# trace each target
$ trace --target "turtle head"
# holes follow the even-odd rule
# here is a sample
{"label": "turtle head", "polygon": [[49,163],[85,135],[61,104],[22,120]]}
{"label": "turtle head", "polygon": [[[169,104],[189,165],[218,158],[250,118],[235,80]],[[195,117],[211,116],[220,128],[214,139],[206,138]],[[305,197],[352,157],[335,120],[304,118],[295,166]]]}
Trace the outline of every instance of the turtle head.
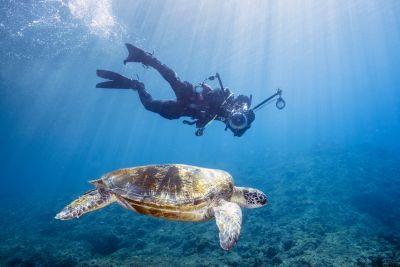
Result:
{"label": "turtle head", "polygon": [[257,189],[244,187],[234,187],[234,191],[231,200],[231,202],[237,203],[240,206],[244,208],[256,208],[261,207],[267,204],[268,204],[268,199],[266,195],[261,191]]}

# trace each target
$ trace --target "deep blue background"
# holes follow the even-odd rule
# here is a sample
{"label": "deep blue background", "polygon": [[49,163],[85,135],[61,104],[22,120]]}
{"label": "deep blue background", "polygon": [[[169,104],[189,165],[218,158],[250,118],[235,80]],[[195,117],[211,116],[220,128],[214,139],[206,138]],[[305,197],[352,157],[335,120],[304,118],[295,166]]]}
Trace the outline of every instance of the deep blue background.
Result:
{"label": "deep blue background", "polygon": [[[100,238],[83,244],[89,252],[82,259],[89,260],[105,249],[111,255],[116,252],[137,257],[130,249],[141,242],[144,248],[136,251],[144,262],[154,255],[151,240],[161,255],[168,255],[168,234],[163,229],[176,229],[182,244],[173,254],[179,261],[181,249],[191,255],[211,255],[193,238],[186,241],[190,226],[144,219],[115,209],[69,222],[58,222],[51,218],[69,201],[91,187],[87,182],[115,169],[153,163],[182,163],[223,169],[232,173],[237,184],[256,187],[273,193],[269,208],[245,212],[246,226],[238,253],[243,261],[266,260],[272,248],[286,241],[301,252],[294,259],[306,251],[318,252],[323,259],[315,259],[319,266],[332,259],[339,265],[354,256],[342,236],[351,233],[361,258],[370,263],[381,258],[371,258],[376,244],[381,244],[378,251],[389,251],[384,260],[398,262],[399,234],[398,216],[400,159],[400,0],[308,1],[145,1],[78,0],[62,1],[0,1],[0,210],[4,211],[0,237],[11,245],[1,244],[0,263],[20,260],[36,264],[47,258],[50,267],[58,259],[60,266],[67,266],[63,252],[69,246],[72,259],[80,260],[73,244],[92,236]],[[131,91],[95,89],[95,84],[101,80],[94,75],[97,68],[109,69],[130,77],[138,75],[154,98],[166,99],[174,96],[168,85],[157,72],[137,64],[122,65],[127,53],[124,42],[130,42],[150,52],[177,72],[182,79],[196,83],[219,71],[225,85],[237,94],[252,94],[255,104],[282,88],[287,107],[279,112],[272,103],[257,113],[252,128],[241,138],[234,137],[220,122],[211,123],[202,138],[194,135],[195,128],[182,124],[181,120],[170,121],[143,109],[136,93]],[[205,226],[200,230],[205,248],[217,249],[217,235]],[[127,247],[91,249],[97,244],[108,244],[116,235]],[[105,236],[98,234],[130,226],[132,237],[122,232]],[[221,254],[219,259],[229,266],[229,261],[239,262],[234,254]],[[306,243],[321,239],[321,253]],[[279,257],[290,259],[291,253],[282,248]],[[328,248],[336,237],[335,254]],[[42,257],[30,258],[30,254],[41,253]],[[21,254],[12,259],[14,249]],[[141,224],[138,230],[131,220]],[[20,244],[31,243],[34,249]]]}
{"label": "deep blue background", "polygon": [[[153,163],[184,163],[229,169],[239,163],[245,165],[268,153],[306,150],[315,147],[349,147],[363,145],[397,152],[400,147],[400,52],[400,3],[396,1],[258,1],[254,2],[232,1],[152,1],[120,1],[113,3],[106,1],[33,2],[3,1],[1,5],[1,62],[0,121],[1,195],[17,192],[28,194],[44,192],[59,194],[82,187],[85,181],[117,168]],[[224,84],[237,93],[252,94],[255,103],[274,93],[277,87],[282,89],[288,106],[281,112],[271,105],[259,111],[252,128],[242,138],[234,138],[219,121],[211,124],[202,138],[194,136],[194,128],[182,124],[180,120],[168,121],[155,114],[145,111],[133,91],[107,91],[93,88],[99,80],[95,75],[96,68],[110,69],[131,77],[137,73],[155,98],[169,98],[174,96],[167,83],[153,70],[145,70],[139,64],[122,65],[122,60],[128,55],[123,42],[130,42],[154,53],[157,57],[175,70],[185,80],[197,83],[217,71],[221,74]]]}

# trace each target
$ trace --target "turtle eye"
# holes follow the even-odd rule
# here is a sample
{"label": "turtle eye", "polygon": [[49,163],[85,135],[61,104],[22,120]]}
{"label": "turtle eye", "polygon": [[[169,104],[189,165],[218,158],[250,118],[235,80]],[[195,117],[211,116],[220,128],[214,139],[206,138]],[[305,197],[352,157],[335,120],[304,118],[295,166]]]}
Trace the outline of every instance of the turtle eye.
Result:
{"label": "turtle eye", "polygon": [[265,194],[259,194],[258,197],[258,203],[262,205],[268,204],[267,203],[267,198]]}

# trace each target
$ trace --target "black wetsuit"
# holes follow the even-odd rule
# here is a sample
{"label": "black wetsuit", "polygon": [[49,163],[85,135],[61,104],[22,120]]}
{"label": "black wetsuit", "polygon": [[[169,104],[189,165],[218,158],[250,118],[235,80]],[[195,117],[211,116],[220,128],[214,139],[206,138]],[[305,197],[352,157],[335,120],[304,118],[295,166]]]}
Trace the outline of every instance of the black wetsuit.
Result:
{"label": "black wetsuit", "polygon": [[186,116],[197,120],[196,125],[199,129],[203,127],[216,116],[215,120],[226,116],[224,106],[226,106],[233,102],[233,96],[225,102],[226,97],[230,94],[228,90],[215,89],[207,92],[197,92],[194,85],[186,81],[182,81],[172,69],[158,61],[156,58],[152,57],[150,61],[146,61],[146,65],[150,66],[157,70],[170,85],[174,92],[177,100],[153,100],[151,95],[146,90],[144,86],[137,89],[142,103],[147,110],[160,114],[163,117],[169,119],[177,119]]}
{"label": "black wetsuit", "polygon": [[150,54],[131,45],[127,44],[130,54],[125,62],[137,62],[153,68],[159,72],[165,80],[169,83],[175,94],[177,100],[153,100],[152,96],[146,91],[144,84],[136,80],[132,80],[111,71],[98,70],[97,75],[103,78],[109,79],[113,81],[102,82],[95,86],[99,88],[137,89],[141,102],[147,110],[157,113],[163,117],[169,119],[177,119],[181,117],[190,117],[196,121],[191,122],[183,121],[191,125],[196,123],[196,127],[202,129],[212,120],[219,120],[225,122],[234,107],[239,105],[246,104],[250,107],[250,101],[248,96],[240,95],[235,99],[233,95],[228,89],[210,89],[197,92],[194,85],[186,81],[182,81],[175,72]]}

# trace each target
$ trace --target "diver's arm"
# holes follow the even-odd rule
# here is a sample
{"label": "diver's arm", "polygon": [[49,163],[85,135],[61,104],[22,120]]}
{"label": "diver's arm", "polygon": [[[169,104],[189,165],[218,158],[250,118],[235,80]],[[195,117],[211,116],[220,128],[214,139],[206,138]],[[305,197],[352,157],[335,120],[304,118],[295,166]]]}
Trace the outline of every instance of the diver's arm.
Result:
{"label": "diver's arm", "polygon": [[199,128],[204,128],[207,124],[209,121],[202,119],[198,119],[196,122],[196,127]]}

